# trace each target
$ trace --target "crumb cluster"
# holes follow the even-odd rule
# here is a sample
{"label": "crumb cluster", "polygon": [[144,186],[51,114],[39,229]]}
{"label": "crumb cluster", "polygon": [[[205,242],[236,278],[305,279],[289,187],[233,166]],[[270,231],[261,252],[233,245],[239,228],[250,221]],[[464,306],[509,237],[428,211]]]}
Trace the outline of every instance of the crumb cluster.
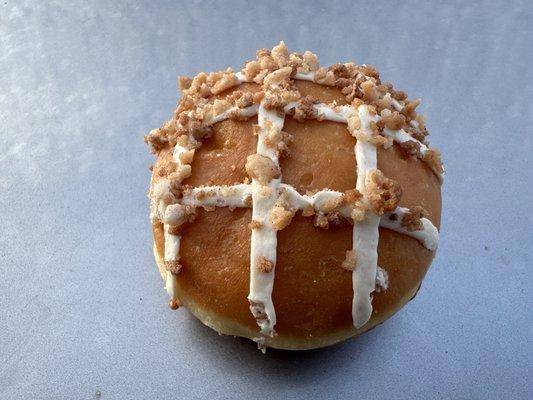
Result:
{"label": "crumb cluster", "polygon": [[381,215],[385,213],[394,211],[398,205],[401,198],[402,192],[401,186],[395,181],[386,177],[378,168],[369,172],[366,179],[365,186],[366,187],[368,200],[372,209],[376,214]]}
{"label": "crumb cluster", "polygon": [[365,217],[369,207],[362,194],[357,189],[352,189],[346,191],[340,196],[325,201],[317,206],[312,211],[303,209],[302,216],[308,216],[315,215],[314,222],[315,226],[324,229],[328,229],[330,225],[336,226],[347,220],[350,224],[354,221],[362,221]]}
{"label": "crumb cluster", "polygon": [[262,256],[261,256],[257,258],[256,263],[256,268],[262,273],[268,273],[272,272],[274,265],[274,263],[266,258]]}
{"label": "crumb cluster", "polygon": [[427,211],[423,207],[415,206],[407,213],[402,217],[401,222],[401,226],[405,228],[409,231],[415,231],[423,229],[423,224],[421,220],[422,218],[426,218],[428,215]]}
{"label": "crumb cluster", "polygon": [[178,203],[167,205],[162,221],[169,226],[169,233],[174,234],[179,234],[180,229],[183,224],[193,222],[197,214],[196,207],[189,205],[183,205]]}
{"label": "crumb cluster", "polygon": [[347,252],[346,250],[346,255],[345,260],[341,263],[341,267],[347,270],[351,271],[355,270],[356,266],[356,255],[354,250],[348,250]]}
{"label": "crumb cluster", "polygon": [[253,154],[248,157],[245,165],[245,169],[250,178],[257,179],[261,185],[266,186],[271,180],[275,178],[279,178],[281,175],[279,168],[270,158],[259,154]]}
{"label": "crumb cluster", "polygon": [[282,190],[275,204],[270,213],[269,218],[271,224],[273,228],[277,231],[284,229],[285,227],[289,225],[296,212],[296,209],[290,205],[287,193]]}
{"label": "crumb cluster", "polygon": [[166,270],[170,272],[174,275],[178,275],[182,268],[182,264],[177,260],[174,260],[170,261],[165,261],[165,264]]}

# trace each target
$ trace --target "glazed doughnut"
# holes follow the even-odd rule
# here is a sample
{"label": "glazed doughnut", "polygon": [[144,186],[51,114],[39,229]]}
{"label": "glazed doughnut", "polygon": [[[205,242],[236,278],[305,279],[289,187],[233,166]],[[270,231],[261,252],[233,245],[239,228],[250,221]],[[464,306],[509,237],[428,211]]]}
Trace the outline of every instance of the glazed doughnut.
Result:
{"label": "glazed doughnut", "polygon": [[389,318],[416,294],[434,256],[438,244],[441,208],[441,185],[444,171],[438,151],[428,147],[425,120],[416,110],[419,100],[410,101],[406,94],[381,81],[377,70],[369,65],[337,64],[324,68],[312,52],[289,53],[283,41],[271,50],[263,49],[236,74],[231,69],[178,80],[182,94],[173,117],[144,138],[156,156],[149,193],[155,257],[173,309],[183,304],[202,322],[222,334],[246,337],[255,341],[262,350],[268,347],[296,350],[311,349],[334,344],[368,330]]}

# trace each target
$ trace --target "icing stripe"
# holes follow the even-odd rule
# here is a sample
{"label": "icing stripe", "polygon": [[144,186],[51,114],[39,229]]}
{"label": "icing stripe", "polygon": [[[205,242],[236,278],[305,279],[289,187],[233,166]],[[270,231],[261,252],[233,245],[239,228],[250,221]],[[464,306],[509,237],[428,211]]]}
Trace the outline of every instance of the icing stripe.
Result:
{"label": "icing stripe", "polygon": [[251,117],[258,114],[258,105],[254,105],[241,109],[237,107],[232,107],[224,112],[213,117],[208,123],[211,124],[217,123],[225,120],[230,117],[231,113],[235,112],[239,114],[244,117]]}
{"label": "icing stripe", "polygon": [[[253,220],[260,221],[263,226],[259,229],[252,229],[251,239],[250,268],[250,289],[248,297],[250,304],[250,309],[256,320],[264,336],[273,336],[276,317],[272,297],[276,259],[277,243],[277,232],[272,226],[268,217],[278,197],[278,188],[282,178],[271,179],[268,186],[262,186],[256,179],[252,179],[252,198],[253,202],[252,215]],[[268,157],[279,167],[277,150],[267,146],[266,141],[269,132],[268,125],[272,124],[273,128],[281,130],[284,123],[284,117],[277,116],[277,112],[266,110],[262,103],[259,108],[258,119],[259,131],[257,147],[257,154]],[[261,256],[275,265],[270,272],[260,272],[256,266]]]}
{"label": "icing stripe", "polygon": [[[182,204],[200,207],[212,206],[219,207],[231,207],[240,208],[253,206],[248,200],[252,194],[252,185],[246,184],[237,184],[239,185],[217,186],[209,186],[193,188],[185,193],[182,199]],[[407,235],[416,239],[424,245],[429,250],[436,250],[438,244],[439,236],[437,228],[426,218],[422,218],[423,229],[416,231],[409,231],[401,226],[401,220],[405,214],[410,212],[409,208],[399,207],[394,212],[397,216],[396,221],[389,218],[393,213],[384,214],[380,219],[379,226],[385,228]],[[316,210],[320,210],[323,204],[328,201],[336,199],[344,195],[341,192],[329,190],[323,190],[311,195],[302,195],[293,187],[287,184],[279,183],[279,190],[283,190],[288,196],[289,205],[296,210],[303,210],[311,206]],[[347,206],[339,210],[340,214],[348,218],[351,214],[350,210]],[[206,195],[198,199],[197,195],[201,193]],[[165,246],[165,252],[169,251]]]}
{"label": "icing stripe", "polygon": [[226,186],[216,186],[196,187],[184,193],[182,201],[183,205],[226,207],[245,207],[249,206],[248,200],[252,194],[252,186],[247,184],[236,184],[238,185]]}
{"label": "icing stripe", "polygon": [[437,249],[439,238],[439,232],[429,219],[425,218],[421,218],[423,230],[409,231],[405,228],[401,226],[401,221],[404,216],[409,213],[409,209],[398,206],[394,212],[398,217],[394,220],[389,219],[392,213],[383,215],[381,219],[380,226],[414,238],[421,242],[428,250],[434,251]]}
{"label": "icing stripe", "polygon": [[[379,225],[380,217],[370,211],[364,221],[354,221],[353,232],[353,249],[356,259],[356,266],[352,274],[353,294],[352,311],[353,323],[356,328],[360,328],[370,319],[372,312],[371,294],[374,290],[377,270],[377,247],[379,239]],[[366,179],[369,172],[377,168],[377,151],[375,145],[363,140],[357,140],[355,147],[355,152],[357,167],[357,177],[356,188],[366,198],[367,194],[366,187]],[[361,124],[361,130],[365,133],[371,134],[369,125],[371,121],[376,121],[376,117],[369,114],[366,106],[359,106],[358,113]]]}
{"label": "icing stripe", "polygon": [[[166,223],[164,226],[164,236],[165,240],[164,259],[166,261],[175,261],[179,259],[180,235],[173,235],[168,232],[169,227]],[[176,301],[177,299],[177,294],[176,287],[177,285],[176,278],[171,272],[166,270],[165,288],[171,299],[171,300]]]}
{"label": "icing stripe", "polygon": [[315,73],[314,72],[311,72],[307,73],[296,73],[294,77],[294,79],[298,80],[309,81],[313,82],[315,77]]}

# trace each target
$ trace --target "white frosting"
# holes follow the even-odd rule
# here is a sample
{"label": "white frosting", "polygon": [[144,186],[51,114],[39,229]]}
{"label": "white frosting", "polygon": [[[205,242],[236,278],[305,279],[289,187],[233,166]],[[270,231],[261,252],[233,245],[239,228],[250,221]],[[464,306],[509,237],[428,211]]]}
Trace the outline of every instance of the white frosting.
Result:
{"label": "white frosting", "polygon": [[315,75],[315,73],[313,72],[303,73],[299,72],[295,74],[294,79],[298,80],[309,81],[314,81]]}
{"label": "white frosting", "polygon": [[[179,259],[180,235],[173,235],[168,232],[169,226],[165,224],[164,227],[164,236],[165,240],[164,261],[175,261]],[[177,301],[177,296],[176,285],[177,287],[176,277],[171,272],[166,270],[165,288],[170,297],[173,301]]]}
{"label": "white frosting", "polygon": [[246,184],[236,184],[238,185],[226,186],[218,186],[196,187],[184,193],[182,200],[182,204],[188,205],[201,206],[229,207],[231,208],[246,207],[246,199],[252,195],[252,185]]}
{"label": "white frosting", "polygon": [[171,234],[168,231],[169,227],[166,223],[164,226],[165,245],[164,258],[165,261],[174,261],[179,259],[179,255],[178,253],[180,245],[180,236]]}
{"label": "white frosting", "polygon": [[[259,257],[263,257],[276,265],[277,237],[268,217],[282,191],[287,194],[287,200],[294,209],[301,210],[311,207],[319,211],[325,202],[338,199],[343,193],[326,189],[311,195],[302,195],[292,186],[281,183],[281,177],[270,181],[267,187],[253,179],[251,184],[240,184],[228,186],[212,186],[198,187],[185,191],[180,201],[183,205],[226,207],[249,207],[252,198],[252,219],[262,223],[261,229],[252,229],[251,242],[250,290],[248,296],[251,311],[258,323],[262,336],[254,340],[264,347],[266,338],[273,336],[276,317],[272,296],[275,268],[267,273],[259,271],[256,266]],[[372,312],[372,291],[386,290],[388,286],[388,276],[385,270],[377,266],[377,250],[380,226],[415,238],[431,251],[436,250],[439,237],[438,230],[427,218],[421,218],[423,229],[418,231],[409,231],[401,225],[401,219],[409,210],[398,206],[394,213],[398,216],[394,221],[390,219],[390,214],[379,216],[370,211],[363,221],[354,221],[353,232],[353,247],[356,257],[356,267],[352,274],[353,291],[352,314],[354,327],[360,328],[370,319]],[[279,167],[278,151],[266,145],[268,121],[277,129],[282,129],[285,117],[266,109],[260,104],[241,109],[233,107],[205,122],[211,124],[223,121],[235,112],[247,118],[257,114],[260,129],[256,153],[268,157]],[[342,123],[346,123],[354,112],[358,113],[362,132],[371,135],[370,122],[380,120],[379,116],[369,114],[367,106],[363,105],[355,109],[351,105],[337,106],[320,103],[313,106],[319,119]],[[360,191],[366,200],[366,181],[369,172],[377,168],[377,152],[374,144],[359,137],[355,147],[357,170],[356,189]],[[151,190],[151,219],[162,219],[167,205],[162,200],[162,194],[169,190],[169,182],[162,178]],[[166,224],[164,228],[165,244],[164,261],[174,261],[179,259],[180,235],[170,235]],[[422,157],[430,149],[403,130],[393,131],[385,127],[383,134],[399,144],[411,140],[419,143]],[[172,300],[177,300],[177,278],[167,270],[165,287]],[[177,166],[182,166],[180,156],[191,149],[176,144],[173,155]],[[293,77],[298,80],[315,81],[315,72],[299,73]],[[339,210],[342,215],[348,218],[352,215],[349,207],[344,207]],[[240,83],[248,82],[241,70],[235,74]],[[391,106],[398,111],[403,107],[396,99],[391,99]],[[294,101],[283,108],[286,114],[298,105]],[[411,125],[418,127],[417,121],[411,121]]]}
{"label": "white frosting", "polygon": [[238,71],[240,72],[235,73],[235,75],[240,83],[242,84],[243,83],[248,82],[245,75],[242,71]]}
{"label": "white frosting", "polygon": [[[372,312],[371,294],[375,288],[375,284],[377,265],[377,247],[379,239],[379,225],[380,217],[371,211],[363,221],[354,221],[353,232],[353,248],[356,258],[356,266],[352,274],[352,281],[354,293],[352,305],[352,311],[353,323],[356,328],[360,328],[370,319]],[[371,171],[377,169],[377,152],[375,144],[362,140],[357,140],[355,147],[355,152],[357,167],[357,176],[356,189],[363,194],[365,199],[367,195],[366,186],[367,175]],[[370,115],[366,106],[360,106],[357,111],[361,124],[361,130],[365,133],[371,135],[370,122],[375,121],[378,117]]]}
{"label": "white frosting", "polygon": [[388,287],[389,280],[387,271],[381,267],[377,266],[376,277],[376,287],[375,291],[378,292],[386,291]]}
{"label": "white frosting", "polygon": [[258,112],[258,105],[252,105],[241,109],[235,106],[230,108],[222,113],[215,116],[209,121],[209,124],[217,123],[228,119],[232,112],[238,112],[241,116],[249,118],[257,114]]}
{"label": "white frosting", "polygon": [[[265,193],[265,188],[256,179],[252,179],[252,198],[253,202],[252,215],[253,220],[263,223],[261,229],[253,229],[251,234],[250,275],[250,289],[248,297],[251,312],[255,317],[263,335],[271,337],[274,333],[274,327],[276,323],[276,316],[272,299],[275,268],[267,273],[259,271],[256,266],[260,257],[264,257],[275,265],[276,261],[277,239],[277,232],[272,226],[268,217],[278,197],[278,188],[282,178],[276,178],[269,182],[270,193]],[[282,130],[284,122],[284,118],[277,115],[276,111],[268,111],[261,103],[258,114],[258,124],[260,128],[256,153],[270,158],[275,165],[279,166],[277,150],[266,145],[268,134],[267,126],[269,122],[277,129]]]}
{"label": "white frosting", "polygon": [[[323,103],[315,104],[313,106],[315,110],[321,119],[335,122],[346,123],[349,116],[353,111],[352,107],[344,105],[345,106],[337,106],[334,108],[327,104]],[[298,103],[296,102],[291,102],[284,107],[285,114],[297,107]]]}
{"label": "white frosting", "polygon": [[414,141],[420,145],[420,151],[422,155],[425,155],[429,149],[425,144],[419,141],[406,132],[402,129],[398,130],[392,130],[388,128],[384,128],[383,133],[384,136],[391,137],[395,142],[399,143],[403,143],[409,141]]}
{"label": "white frosting", "polygon": [[429,219],[425,218],[421,218],[423,230],[409,231],[406,228],[401,226],[401,221],[404,215],[408,213],[409,209],[398,206],[394,212],[397,216],[395,220],[391,220],[390,217],[392,213],[384,214],[381,219],[380,226],[414,238],[421,242],[428,250],[434,251],[437,249],[439,238],[439,232]]}

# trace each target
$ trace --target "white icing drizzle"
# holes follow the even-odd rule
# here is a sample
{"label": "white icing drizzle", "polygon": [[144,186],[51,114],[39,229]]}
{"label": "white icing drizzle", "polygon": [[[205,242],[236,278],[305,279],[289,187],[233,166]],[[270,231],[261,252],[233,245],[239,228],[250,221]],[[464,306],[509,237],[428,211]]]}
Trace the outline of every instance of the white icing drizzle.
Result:
{"label": "white icing drizzle", "polygon": [[182,204],[187,205],[199,206],[206,207],[204,206],[227,207],[234,208],[247,206],[247,199],[252,196],[252,185],[246,184],[236,184],[238,185],[226,186],[216,186],[196,187],[184,193],[182,200]]}
{"label": "white icing drizzle", "polygon": [[[439,238],[439,232],[429,219],[425,218],[420,218],[424,229],[420,230],[410,231],[401,225],[401,221],[404,216],[409,213],[409,209],[402,207],[397,207],[394,213],[384,214],[381,218],[380,226],[414,238],[421,242],[428,250],[434,251],[437,249]],[[395,220],[390,219],[391,214],[397,214]]]}
{"label": "white icing drizzle", "polygon": [[382,292],[387,290],[389,281],[388,275],[387,271],[383,268],[378,266],[377,268],[376,275],[376,287],[375,291],[378,292]]}
{"label": "white icing drizzle", "polygon": [[[251,207],[251,205],[247,200],[252,194],[252,184],[236,184],[238,185],[196,187],[184,193],[181,203],[185,205],[191,205],[199,207],[204,207],[209,206],[238,208]],[[437,228],[426,218],[422,218],[423,229],[416,231],[409,231],[405,228],[401,226],[401,220],[405,214],[409,213],[409,208],[399,207],[393,213],[397,215],[398,220],[390,220],[391,213],[385,214],[380,218],[379,226],[383,227],[414,238],[423,244],[428,250],[436,250],[438,242],[439,236]],[[287,200],[291,208],[298,210],[303,210],[311,206],[316,210],[320,210],[323,204],[328,201],[337,199],[343,196],[341,192],[329,190],[323,190],[311,195],[302,195],[293,187],[287,184],[279,183],[278,196],[284,191],[288,196]],[[343,207],[338,210],[343,217],[350,217],[351,211],[349,207]],[[197,196],[200,193],[206,194],[199,199]],[[175,246],[171,247],[176,250]]]}
{"label": "white icing drizzle", "polygon": [[[356,328],[360,328],[370,319],[372,312],[371,294],[375,288],[375,284],[377,265],[377,247],[379,239],[379,225],[380,217],[370,211],[364,221],[354,221],[353,232],[353,248],[356,258],[356,266],[352,274],[352,282],[354,292],[352,306],[353,323]],[[363,194],[365,199],[367,195],[366,186],[367,175],[371,171],[377,169],[377,153],[376,146],[366,140],[358,139],[355,148],[357,171],[356,189]],[[357,109],[361,125],[361,132],[371,135],[370,122],[377,120],[377,116],[369,114],[367,106],[361,106]]]}
{"label": "white icing drizzle", "polygon": [[228,119],[232,112],[235,112],[246,118],[252,117],[258,113],[258,105],[254,105],[241,109],[235,106],[230,108],[224,112],[217,115],[212,118],[208,123],[209,125]]}
{"label": "white icing drizzle", "polygon": [[[253,339],[264,347],[266,338],[273,336],[276,317],[272,297],[275,267],[270,273],[261,272],[255,267],[259,257],[264,257],[275,265],[276,261],[277,241],[276,232],[271,225],[268,216],[282,190],[287,194],[290,206],[300,211],[310,206],[318,211],[325,202],[341,197],[342,193],[326,189],[311,195],[301,195],[294,187],[281,183],[281,177],[270,181],[268,186],[263,186],[254,178],[250,184],[196,187],[185,191],[180,202],[184,205],[203,207],[249,207],[252,198],[252,218],[262,223],[261,229],[253,229],[251,236],[250,292],[248,296],[251,311],[256,319],[262,336]],[[353,234],[353,247],[356,257],[356,267],[352,274],[354,295],[352,303],[352,315],[354,327],[360,328],[370,319],[372,312],[372,291],[386,290],[388,286],[388,276],[386,271],[377,265],[377,248],[380,226],[413,237],[430,250],[436,250],[439,237],[438,229],[427,218],[421,218],[423,229],[416,231],[409,231],[401,225],[402,217],[410,211],[406,208],[398,207],[394,212],[396,219],[390,219],[391,213],[380,216],[369,211],[364,221],[354,221]],[[368,173],[377,168],[377,151],[375,145],[367,141],[363,134],[371,135],[369,124],[380,120],[379,115],[370,115],[366,104],[356,108],[347,105],[339,106],[320,103],[313,105],[319,119],[347,124],[352,113],[358,113],[363,135],[356,141],[355,150],[357,169],[356,189],[366,197],[366,181]],[[278,151],[266,145],[269,121],[276,129],[282,129],[285,117],[266,109],[260,104],[241,109],[234,106],[204,122],[210,125],[227,119],[235,112],[247,118],[258,114],[259,133],[256,153],[270,158],[279,169]],[[151,218],[162,220],[167,206],[159,194],[168,190],[169,181],[163,179],[151,188]],[[164,224],[165,244],[164,261],[179,261],[180,236],[168,233],[169,226]],[[421,157],[429,151],[427,146],[414,138],[402,129],[395,131],[385,128],[383,134],[398,143],[413,141],[419,143]],[[172,300],[177,301],[177,279],[171,272],[167,270],[165,287]],[[181,155],[192,150],[177,144],[172,155],[178,168],[189,168],[181,160]],[[298,72],[292,79],[315,82],[315,72]],[[250,82],[240,70],[235,74],[239,83]],[[349,207],[343,207],[338,211],[348,219],[352,213]],[[391,105],[399,112],[404,105],[392,98]],[[284,107],[284,114],[288,113],[299,104],[293,102]],[[411,126],[418,127],[417,121],[411,121]]]}
{"label": "white icing drizzle", "polygon": [[399,143],[403,143],[409,141],[414,141],[420,145],[420,149],[421,155],[425,155],[429,149],[426,145],[413,137],[406,132],[402,129],[398,130],[392,130],[388,128],[384,128],[383,135],[387,137],[391,137],[395,142]]}
{"label": "white icing drizzle", "polygon": [[315,78],[315,73],[313,72],[301,73],[303,72],[299,72],[295,74],[294,79],[299,80],[305,81],[309,81],[313,82]]}
{"label": "white icing drizzle", "polygon": [[[274,206],[279,194],[278,190],[282,177],[271,179],[267,187],[261,185],[258,180],[252,178],[252,198],[253,202],[252,215],[253,220],[262,222],[262,229],[253,229],[251,234],[250,275],[250,289],[248,297],[250,304],[250,309],[256,320],[264,336],[273,336],[276,317],[272,297],[276,259],[277,241],[277,232],[272,226],[268,217],[270,212]],[[266,145],[266,141],[269,132],[268,125],[272,123],[272,128],[282,130],[284,122],[284,117],[277,116],[277,112],[266,110],[261,102],[258,114],[258,124],[260,128],[256,153],[270,158],[279,169],[278,151]],[[256,266],[260,256],[273,263],[272,271],[267,273],[259,271]]]}
{"label": "white icing drizzle", "polygon": [[[177,261],[179,257],[180,236],[171,234],[168,231],[169,227],[166,223],[164,226],[165,250],[164,248],[164,261]],[[176,288],[177,284],[176,280],[176,276],[167,270],[166,273],[165,288],[171,299],[171,300],[176,301],[177,299],[177,293]]]}
{"label": "white icing drizzle", "polygon": [[[353,107],[347,106],[348,105],[334,107],[334,108],[327,104],[323,103],[320,103],[313,105],[313,106],[320,119],[335,122],[346,123],[349,116],[353,111]],[[287,113],[298,106],[298,102],[291,102],[284,107],[284,112]]]}

